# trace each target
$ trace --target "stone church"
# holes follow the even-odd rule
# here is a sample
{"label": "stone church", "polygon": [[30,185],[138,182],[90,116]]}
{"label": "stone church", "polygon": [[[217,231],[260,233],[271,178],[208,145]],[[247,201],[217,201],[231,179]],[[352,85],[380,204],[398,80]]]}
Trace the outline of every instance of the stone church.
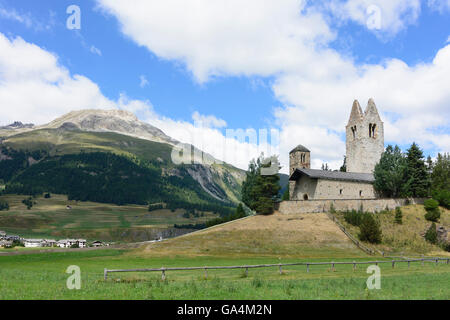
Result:
{"label": "stone church", "polygon": [[290,200],[337,199],[372,199],[376,198],[373,186],[374,179],[373,172],[375,166],[379,161],[384,150],[384,127],[373,99],[370,99],[364,112],[357,100],[354,101],[346,129],[346,162],[347,172],[318,170],[310,168],[311,154],[306,147],[299,145],[290,152],[290,169],[289,188]]}

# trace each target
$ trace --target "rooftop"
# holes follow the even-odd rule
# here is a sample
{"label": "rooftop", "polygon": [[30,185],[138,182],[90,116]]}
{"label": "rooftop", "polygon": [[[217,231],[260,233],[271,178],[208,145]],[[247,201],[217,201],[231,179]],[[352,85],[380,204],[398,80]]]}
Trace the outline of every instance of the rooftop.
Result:
{"label": "rooftop", "polygon": [[290,153],[297,152],[297,151],[304,152],[310,152],[310,150],[309,150],[305,147],[302,145],[298,145],[298,146],[291,150]]}
{"label": "rooftop", "polygon": [[308,178],[317,179],[333,180],[348,181],[360,182],[369,183],[374,183],[374,178],[373,174],[369,173],[342,172],[338,171],[331,171],[312,169],[297,168],[294,172],[290,177],[289,180],[294,181],[299,179],[303,175],[310,177]]}

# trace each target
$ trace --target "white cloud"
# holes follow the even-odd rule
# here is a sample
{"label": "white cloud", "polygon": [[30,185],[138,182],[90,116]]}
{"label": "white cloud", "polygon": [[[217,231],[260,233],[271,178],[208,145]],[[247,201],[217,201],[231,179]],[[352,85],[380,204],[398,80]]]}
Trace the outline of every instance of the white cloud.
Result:
{"label": "white cloud", "polygon": [[[311,62],[312,48],[334,38],[334,35],[320,15],[315,13],[301,14],[304,10],[304,1],[296,0],[248,0],[244,2],[239,0],[213,1],[198,0],[192,1],[173,0],[161,1],[150,1],[136,0],[131,7],[128,0],[99,0],[101,7],[118,18],[123,32],[138,44],[146,47],[160,57],[167,59],[183,61],[199,82],[203,82],[214,76],[229,75],[260,75],[265,76],[291,69],[303,68],[306,61]],[[316,62],[312,67],[321,65]]]}
{"label": "white cloud", "polygon": [[325,8],[331,12],[333,18],[344,20],[351,20],[375,32],[380,32],[379,36],[390,35],[394,35],[403,30],[409,25],[414,24],[417,20],[420,14],[421,8],[420,0],[326,0],[317,6]]}
{"label": "white cloud", "polygon": [[0,18],[11,20],[24,24],[27,27],[31,27],[33,24],[32,17],[31,19],[30,15],[20,14],[14,9],[7,9],[3,7],[0,7]]}
{"label": "white cloud", "polygon": [[450,11],[450,0],[428,0],[427,5],[433,10],[434,10],[438,11],[442,13],[446,11]]}
{"label": "white cloud", "polygon": [[123,33],[140,45],[144,46],[161,58],[184,63],[198,81],[203,82],[214,76],[250,76],[263,77],[270,76],[274,78],[273,91],[283,106],[275,110],[274,117],[281,130],[280,151],[286,167],[289,149],[299,143],[304,144],[313,151],[314,165],[320,167],[321,162],[329,162],[336,168],[341,164],[345,146],[341,138],[354,99],[358,97],[363,105],[371,96],[375,99],[386,125],[386,142],[409,143],[415,140],[424,147],[446,151],[450,150],[449,138],[450,98],[450,46],[442,48],[431,63],[423,63],[411,66],[398,59],[388,59],[380,64],[359,65],[327,46],[336,36],[327,23],[329,11],[335,13],[340,21],[351,20],[367,27],[367,6],[377,5],[381,12],[380,33],[392,36],[416,22],[420,12],[420,2],[416,0],[369,0],[327,1],[325,7],[315,2],[306,7],[304,2],[295,0],[271,1],[215,1],[197,0],[193,1],[171,0],[161,2],[135,1],[132,7],[124,0],[98,0],[102,8],[119,19]]}
{"label": "white cloud", "polygon": [[106,98],[102,95],[98,86],[89,79],[80,75],[71,75],[69,71],[58,64],[58,59],[55,55],[44,50],[19,38],[11,40],[0,33],[0,121],[2,125],[17,120],[42,124],[68,111],[86,108],[110,108],[114,106],[114,102]]}
{"label": "white cloud", "polygon": [[203,115],[197,112],[192,113],[193,123],[186,121],[179,121],[158,115],[154,110],[150,101],[130,99],[125,93],[121,93],[117,101],[110,100],[103,95],[97,85],[89,79],[80,75],[71,75],[69,71],[58,63],[58,57],[36,45],[27,42],[20,38],[10,40],[0,32],[0,126],[5,125],[17,120],[28,123],[44,124],[68,112],[75,110],[100,108],[109,109],[117,108],[135,113],[143,120],[155,125],[177,140],[187,143],[192,143],[203,150],[219,159],[246,169],[250,158],[258,156],[260,150],[255,145],[226,138],[223,132],[218,129],[225,127],[226,122],[211,115]]}
{"label": "white cloud", "polygon": [[102,56],[102,54],[101,50],[92,45],[90,48],[90,52],[99,56]]}
{"label": "white cloud", "polygon": [[149,86],[149,83],[146,77],[144,76],[146,75],[142,75],[138,78],[140,78],[140,87],[143,88],[147,86],[148,84]]}

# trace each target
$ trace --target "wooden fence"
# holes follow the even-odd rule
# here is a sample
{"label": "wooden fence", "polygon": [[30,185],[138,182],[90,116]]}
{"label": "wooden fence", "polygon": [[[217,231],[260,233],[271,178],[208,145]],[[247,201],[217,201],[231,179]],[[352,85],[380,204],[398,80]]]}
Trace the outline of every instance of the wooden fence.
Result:
{"label": "wooden fence", "polygon": [[385,263],[392,264],[393,269],[397,263],[407,263],[409,268],[411,262],[421,262],[423,267],[425,262],[433,262],[437,265],[441,261],[444,263],[449,264],[450,258],[423,258],[419,259],[386,260],[381,261],[339,262],[302,262],[294,263],[272,264],[251,265],[235,266],[215,266],[193,267],[154,268],[140,269],[111,269],[113,270],[104,269],[104,279],[106,282],[109,273],[136,272],[162,272],[162,280],[166,280],[166,271],[193,270],[204,270],[206,279],[208,275],[208,270],[231,269],[245,269],[246,277],[248,274],[248,270],[251,269],[257,268],[278,267],[280,275],[282,272],[282,267],[289,266],[306,266],[306,272],[309,273],[311,266],[324,265],[329,265],[334,272],[336,265],[353,265],[353,270],[356,270],[357,265],[362,265],[367,264],[376,265]]}

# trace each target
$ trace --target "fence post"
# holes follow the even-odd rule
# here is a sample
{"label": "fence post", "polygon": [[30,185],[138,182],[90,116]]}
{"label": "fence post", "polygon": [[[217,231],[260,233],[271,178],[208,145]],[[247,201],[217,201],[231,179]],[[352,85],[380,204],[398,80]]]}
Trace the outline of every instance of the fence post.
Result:
{"label": "fence post", "polygon": [[392,268],[396,267],[395,266],[395,260],[393,260],[392,263]]}
{"label": "fence post", "polygon": [[307,264],[307,273],[309,273],[309,264]]}
{"label": "fence post", "polygon": [[424,265],[424,258],[421,259],[422,264],[422,268]]}
{"label": "fence post", "polygon": [[245,274],[247,278],[248,276],[248,266],[245,270]]}
{"label": "fence post", "polygon": [[335,269],[335,265],[333,261],[332,263],[332,270],[334,273]]}
{"label": "fence post", "polygon": [[353,271],[356,271],[356,263],[357,262],[353,261]]}
{"label": "fence post", "polygon": [[205,269],[205,279],[207,279],[208,275],[207,268],[205,267],[204,271]]}
{"label": "fence post", "polygon": [[280,263],[279,265],[279,270],[280,276],[282,273],[282,267]]}
{"label": "fence post", "polygon": [[106,268],[104,270],[104,281],[108,280],[107,279],[107,274],[108,272]]}
{"label": "fence post", "polygon": [[449,261],[450,259],[447,259],[447,264],[449,264]]}
{"label": "fence post", "polygon": [[410,260],[408,260],[408,269],[410,266]]}
{"label": "fence post", "polygon": [[165,269],[163,267],[162,270],[162,280],[165,281],[166,277],[165,273]]}
{"label": "fence post", "polygon": [[438,259],[436,259],[436,266],[438,263]]}

